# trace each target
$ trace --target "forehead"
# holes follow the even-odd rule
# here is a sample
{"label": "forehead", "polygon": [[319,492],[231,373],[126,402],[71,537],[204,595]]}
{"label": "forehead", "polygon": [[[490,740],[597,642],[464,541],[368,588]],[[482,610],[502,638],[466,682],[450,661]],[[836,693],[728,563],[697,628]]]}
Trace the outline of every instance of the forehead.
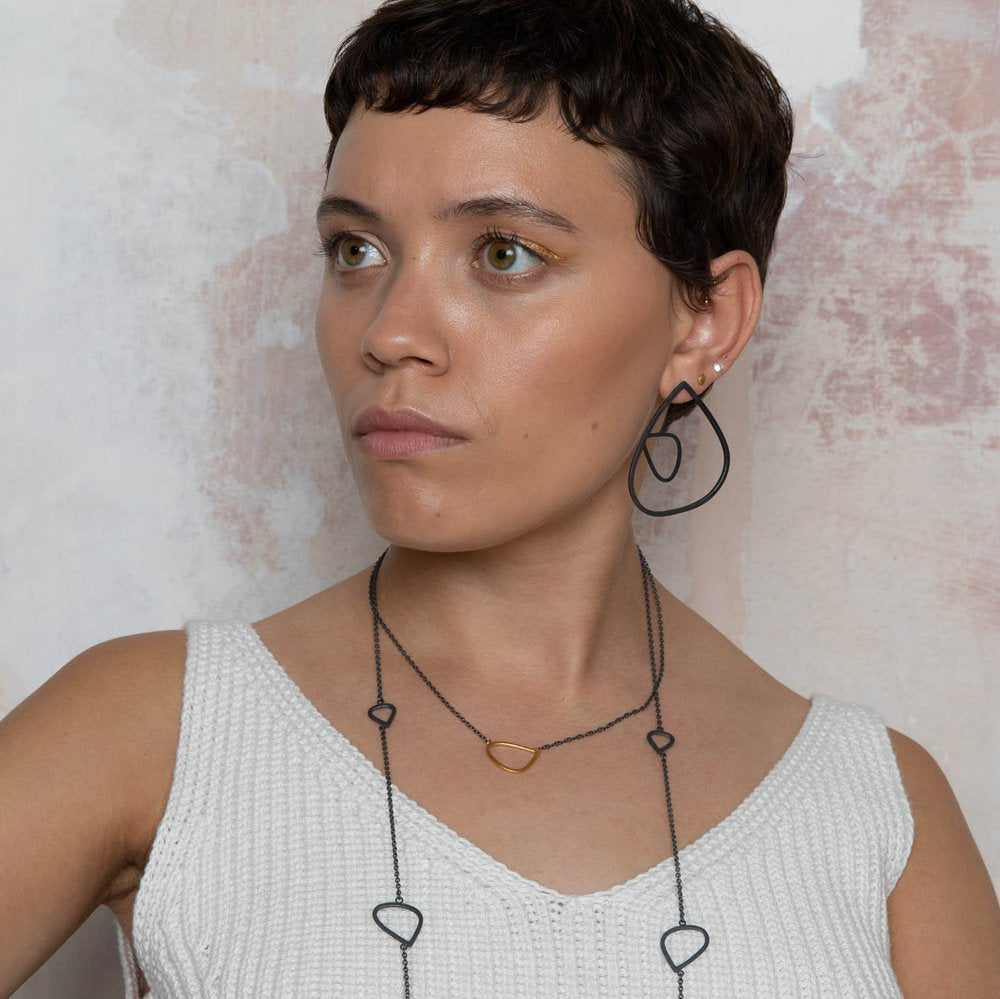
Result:
{"label": "forehead", "polygon": [[383,207],[432,214],[437,206],[490,194],[527,198],[571,219],[581,231],[613,225],[634,228],[635,204],[624,182],[620,156],[606,147],[597,147],[573,137],[551,106],[536,118],[526,122],[511,122],[499,117],[462,108],[434,108],[421,112],[386,113],[361,109],[353,111],[336,145],[325,191]]}

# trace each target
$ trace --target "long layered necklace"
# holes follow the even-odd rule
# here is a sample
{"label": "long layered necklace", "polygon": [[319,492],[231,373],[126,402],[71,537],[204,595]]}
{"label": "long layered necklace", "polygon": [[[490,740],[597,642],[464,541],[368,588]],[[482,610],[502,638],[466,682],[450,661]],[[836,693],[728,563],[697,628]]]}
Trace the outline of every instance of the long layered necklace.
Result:
{"label": "long layered necklace", "polygon": [[[377,579],[386,551],[381,555],[372,568],[369,580],[369,601],[372,615],[376,694],[376,701],[368,710],[368,717],[378,726],[384,775],[395,895],[393,900],[377,904],[371,911],[375,924],[398,943],[400,948],[404,999],[411,999],[409,952],[420,934],[425,919],[419,908],[405,900],[401,878],[388,738],[388,731],[397,715],[397,706],[385,699],[381,655],[381,632],[385,634],[421,680],[454,716],[484,743],[486,755],[492,764],[512,775],[522,775],[536,762],[542,752],[602,733],[654,705],[656,726],[646,733],[646,742],[660,760],[676,892],[677,922],[661,934],[659,943],[661,952],[676,979],[678,999],[684,999],[684,970],[708,948],[709,935],[703,927],[687,922],[668,767],[668,751],[675,743],[675,737],[664,728],[660,695],[665,660],[662,609],[656,586],[643,553],[637,548],[642,575],[652,687],[649,695],[641,704],[594,728],[535,747],[489,738],[450,703],[402,645],[379,613],[377,595]],[[511,766],[499,757],[497,750],[522,754],[522,765]],[[656,639],[654,643],[653,605],[656,619]]]}

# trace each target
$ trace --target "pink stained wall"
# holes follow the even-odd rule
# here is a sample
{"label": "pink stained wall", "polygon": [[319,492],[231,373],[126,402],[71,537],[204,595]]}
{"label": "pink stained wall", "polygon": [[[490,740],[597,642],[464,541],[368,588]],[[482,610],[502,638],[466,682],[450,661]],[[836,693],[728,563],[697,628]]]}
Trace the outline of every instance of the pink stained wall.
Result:
{"label": "pink stained wall", "polygon": [[[289,603],[366,563],[380,549],[356,501],[311,343],[311,313],[321,265],[310,253],[325,140],[319,97],[336,41],[372,4],[87,0],[65,5],[49,0],[12,12],[17,29],[4,39],[3,111],[18,154],[0,164],[8,238],[0,251],[2,420],[0,713],[12,707],[78,650],[111,635],[180,625],[187,617],[231,614],[252,618]],[[756,344],[709,398],[734,447],[733,477],[715,502],[682,521],[636,523],[657,574],[767,668],[795,688],[867,703],[934,753],[952,781],[995,878],[1000,878],[1000,794],[998,521],[997,281],[1000,138],[996,122],[995,7],[992,3],[871,0],[837,6],[837,24],[827,24],[830,4],[735,0],[715,7],[743,29],[789,83],[799,121],[795,169]],[[20,999],[108,993],[111,924],[102,911],[17,994]],[[700,481],[713,478],[711,447],[698,445]]]}

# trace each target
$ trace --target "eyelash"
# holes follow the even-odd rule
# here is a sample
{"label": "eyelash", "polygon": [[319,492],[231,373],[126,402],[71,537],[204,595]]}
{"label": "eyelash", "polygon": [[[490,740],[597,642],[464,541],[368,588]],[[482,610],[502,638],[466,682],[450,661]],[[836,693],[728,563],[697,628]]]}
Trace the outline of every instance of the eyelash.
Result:
{"label": "eyelash", "polygon": [[[497,241],[510,243],[537,257],[544,263],[545,255],[529,245],[515,233],[503,232],[493,227],[480,234],[475,243],[475,251],[477,255],[491,242]],[[339,230],[324,236],[320,235],[314,253],[329,260],[334,260],[340,241],[345,238],[352,237],[364,242],[370,242],[363,237],[349,230]],[[488,271],[491,280],[508,285],[531,279],[537,267],[525,274],[506,275],[496,271]]]}

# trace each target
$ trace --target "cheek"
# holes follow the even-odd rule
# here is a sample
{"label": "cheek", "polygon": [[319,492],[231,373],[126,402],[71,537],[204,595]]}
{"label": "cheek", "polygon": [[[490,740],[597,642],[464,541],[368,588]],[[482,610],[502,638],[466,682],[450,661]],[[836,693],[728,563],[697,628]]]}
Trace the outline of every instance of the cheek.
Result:
{"label": "cheek", "polygon": [[352,328],[350,319],[323,286],[317,305],[315,324],[315,337],[318,354],[331,394],[339,407],[355,373],[363,364],[356,341],[345,335],[345,331]]}
{"label": "cheek", "polygon": [[326,290],[326,284],[325,279],[317,299],[314,328],[315,340],[321,363],[329,381],[331,374],[331,360],[330,355],[332,343],[331,330],[331,315],[332,311]]}
{"label": "cheek", "polygon": [[615,286],[595,288],[586,296],[568,296],[522,331],[513,344],[498,351],[491,369],[487,397],[497,425],[517,428],[524,443],[559,439],[562,448],[575,453],[580,449],[611,448],[613,454],[629,446],[647,420],[667,356],[668,337],[661,331],[665,323],[659,302],[647,290],[636,289],[631,301]]}

